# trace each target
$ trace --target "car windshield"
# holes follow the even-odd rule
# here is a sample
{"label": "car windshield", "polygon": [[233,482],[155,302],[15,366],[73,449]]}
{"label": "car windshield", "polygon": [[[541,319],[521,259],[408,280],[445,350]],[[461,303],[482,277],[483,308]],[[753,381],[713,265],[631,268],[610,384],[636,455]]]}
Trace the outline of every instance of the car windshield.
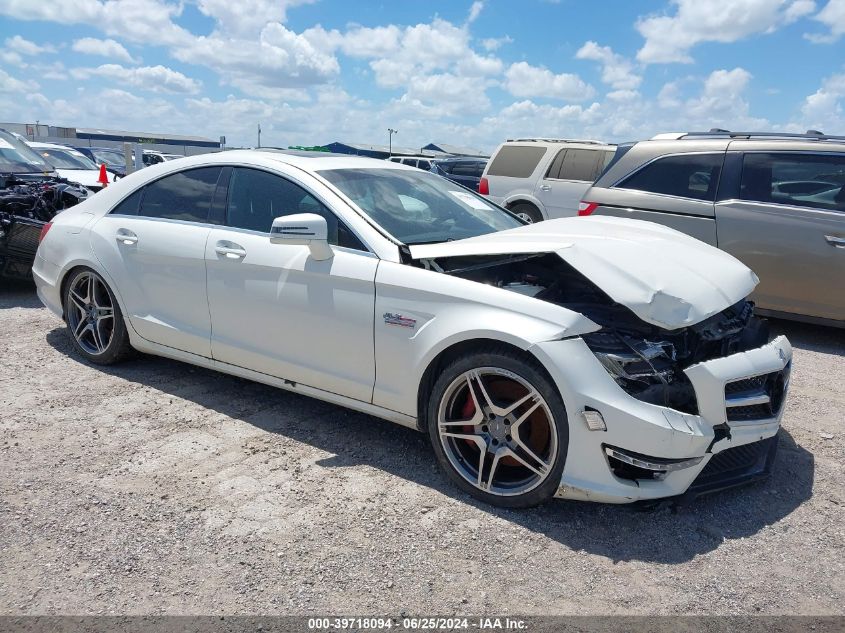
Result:
{"label": "car windshield", "polygon": [[324,170],[317,172],[335,186],[389,233],[406,244],[434,243],[462,239],[522,226],[523,222],[511,214],[466,189],[428,172],[399,169],[351,169]]}
{"label": "car windshield", "polygon": [[87,157],[80,153],[72,150],[65,150],[50,148],[37,148],[37,150],[43,157],[46,160],[56,168],[62,169],[79,170],[95,170],[99,167]]}
{"label": "car windshield", "polygon": [[91,152],[97,160],[111,167],[125,168],[125,158],[123,153],[114,150],[96,149],[91,149]]}
{"label": "car windshield", "polygon": [[54,168],[48,163],[36,152],[23,142],[8,132],[0,130],[0,173],[18,173],[16,174],[54,172]]}

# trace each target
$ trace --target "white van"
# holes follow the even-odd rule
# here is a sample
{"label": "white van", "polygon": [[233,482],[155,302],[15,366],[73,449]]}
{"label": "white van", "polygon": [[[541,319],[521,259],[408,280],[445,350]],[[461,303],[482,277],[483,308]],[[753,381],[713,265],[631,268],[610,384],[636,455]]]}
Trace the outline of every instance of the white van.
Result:
{"label": "white van", "polygon": [[487,165],[479,185],[479,192],[497,204],[510,210],[527,221],[536,222],[552,218],[575,216],[583,195],[613,158],[617,146],[593,140],[541,139],[517,139],[506,141],[497,148]]}

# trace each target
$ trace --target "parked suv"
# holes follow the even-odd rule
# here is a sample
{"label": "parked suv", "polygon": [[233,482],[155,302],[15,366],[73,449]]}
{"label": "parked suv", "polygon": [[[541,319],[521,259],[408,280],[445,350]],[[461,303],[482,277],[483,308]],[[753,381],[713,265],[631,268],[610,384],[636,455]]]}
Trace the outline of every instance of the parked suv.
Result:
{"label": "parked suv", "polygon": [[615,146],[591,140],[537,139],[518,139],[506,141],[497,148],[486,168],[480,182],[478,192],[530,222],[575,215],[583,195],[614,155]]}
{"label": "parked suv", "polygon": [[669,226],[729,252],[755,271],[761,280],[753,297],[763,313],[845,327],[845,137],[830,137],[814,131],[802,134],[744,133],[715,130],[711,132],[661,135],[647,141],[619,146],[610,165],[584,197],[578,215],[606,215],[647,220]]}
{"label": "parked suv", "polygon": [[479,183],[487,163],[487,159],[475,158],[451,158],[433,161],[431,169],[432,172],[458,184],[474,190],[478,190]]}

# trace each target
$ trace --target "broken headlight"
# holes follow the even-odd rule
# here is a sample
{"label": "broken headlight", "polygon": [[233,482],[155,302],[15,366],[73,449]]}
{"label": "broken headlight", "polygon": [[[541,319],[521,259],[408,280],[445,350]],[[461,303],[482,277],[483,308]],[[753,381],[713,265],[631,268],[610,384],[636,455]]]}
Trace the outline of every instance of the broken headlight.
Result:
{"label": "broken headlight", "polygon": [[675,345],[667,341],[650,341],[621,334],[617,332],[607,330],[585,335],[583,339],[605,369],[619,386],[630,395],[640,400],[653,404],[674,408],[685,412],[696,413],[697,409],[693,388],[677,364]]}

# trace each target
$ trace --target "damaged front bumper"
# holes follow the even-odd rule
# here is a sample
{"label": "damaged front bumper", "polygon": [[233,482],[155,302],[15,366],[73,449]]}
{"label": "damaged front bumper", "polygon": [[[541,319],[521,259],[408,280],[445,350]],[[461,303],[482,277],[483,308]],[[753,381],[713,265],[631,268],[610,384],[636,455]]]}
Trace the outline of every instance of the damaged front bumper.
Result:
{"label": "damaged front bumper", "polygon": [[[613,380],[583,340],[577,338],[539,343],[531,348],[551,374],[561,392],[569,416],[569,446],[578,450],[569,450],[557,497],[611,503],[625,503],[685,495],[696,495],[752,481],[765,475],[772,464],[789,378],[792,350],[788,340],[781,335],[763,347],[691,365],[685,371],[695,391],[699,414],[691,414],[644,402],[629,395]],[[607,430],[592,430],[585,422],[584,411],[599,412]]]}

